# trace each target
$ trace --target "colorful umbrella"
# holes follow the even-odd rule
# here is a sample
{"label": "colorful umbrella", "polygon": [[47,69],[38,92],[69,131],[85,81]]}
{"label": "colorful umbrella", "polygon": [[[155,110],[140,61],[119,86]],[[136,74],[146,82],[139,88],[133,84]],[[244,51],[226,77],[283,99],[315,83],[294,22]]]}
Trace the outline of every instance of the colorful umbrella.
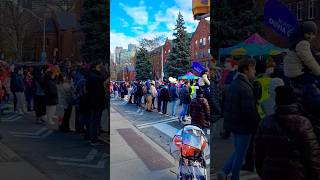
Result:
{"label": "colorful umbrella", "polygon": [[196,76],[190,72],[185,75],[179,77],[179,79],[186,80],[192,80],[200,78]]}
{"label": "colorful umbrella", "polygon": [[237,56],[246,55],[247,53],[246,49],[242,48],[236,48],[238,49],[234,49],[231,53],[232,56]]}

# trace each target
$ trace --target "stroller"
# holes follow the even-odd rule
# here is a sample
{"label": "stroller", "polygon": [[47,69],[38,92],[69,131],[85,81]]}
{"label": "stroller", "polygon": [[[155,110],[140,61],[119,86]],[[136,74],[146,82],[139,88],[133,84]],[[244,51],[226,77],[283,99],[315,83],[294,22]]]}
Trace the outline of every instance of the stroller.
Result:
{"label": "stroller", "polygon": [[206,163],[205,158],[205,154],[208,150],[208,142],[203,131],[199,127],[192,125],[185,125],[182,129],[177,132],[173,138],[170,150],[171,153],[175,159],[179,159],[179,166],[177,176],[177,180],[206,180],[207,178]]}

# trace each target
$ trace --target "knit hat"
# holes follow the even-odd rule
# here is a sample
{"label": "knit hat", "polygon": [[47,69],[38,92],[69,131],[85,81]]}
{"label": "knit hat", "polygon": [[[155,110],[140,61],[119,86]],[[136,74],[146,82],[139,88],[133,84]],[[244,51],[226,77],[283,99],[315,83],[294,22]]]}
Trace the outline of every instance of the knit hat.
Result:
{"label": "knit hat", "polygon": [[296,102],[295,100],[295,96],[293,92],[293,89],[291,87],[287,86],[281,86],[277,87],[275,91],[276,91],[276,98],[275,96],[276,105],[280,106],[283,105],[290,105],[295,103]]}
{"label": "knit hat", "polygon": [[314,32],[316,35],[318,31],[317,24],[312,21],[305,21],[307,22],[303,22],[302,27],[302,29],[303,33],[307,33]]}
{"label": "knit hat", "polygon": [[269,93],[273,95],[275,95],[275,91],[277,87],[282,86],[284,86],[285,85],[282,79],[278,78],[274,78],[270,81],[269,88]]}

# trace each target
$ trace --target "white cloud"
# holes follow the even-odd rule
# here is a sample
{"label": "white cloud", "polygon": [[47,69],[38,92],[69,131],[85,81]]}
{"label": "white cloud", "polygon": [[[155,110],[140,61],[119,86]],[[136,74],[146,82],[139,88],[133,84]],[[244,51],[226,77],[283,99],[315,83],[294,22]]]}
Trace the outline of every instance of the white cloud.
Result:
{"label": "white cloud", "polygon": [[110,50],[113,54],[117,46],[122,47],[126,49],[129,43],[130,44],[138,44],[138,42],[136,38],[127,36],[124,33],[114,32],[111,31],[110,34]]}
{"label": "white cloud", "polygon": [[128,27],[129,25],[129,23],[122,18],[119,18],[119,20],[122,24],[122,27]]}
{"label": "white cloud", "polygon": [[139,6],[132,6],[134,7],[127,6],[122,3],[120,3],[120,5],[127,14],[127,15],[131,17],[136,24],[141,25],[147,25],[148,23],[149,17],[148,19],[149,13],[148,15],[147,7],[145,6],[143,1],[140,1]]}

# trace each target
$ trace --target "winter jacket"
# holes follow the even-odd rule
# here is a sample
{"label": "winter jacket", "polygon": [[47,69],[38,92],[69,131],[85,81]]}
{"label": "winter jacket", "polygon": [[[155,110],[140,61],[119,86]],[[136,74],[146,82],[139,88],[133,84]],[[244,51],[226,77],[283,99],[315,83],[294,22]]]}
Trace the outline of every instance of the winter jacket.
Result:
{"label": "winter jacket", "polygon": [[208,128],[211,126],[209,125],[210,119],[210,108],[207,99],[202,96],[198,96],[190,102],[190,109],[191,123],[196,125],[202,128]]}
{"label": "winter jacket", "polygon": [[90,110],[97,111],[105,109],[107,105],[107,100],[105,94],[106,94],[105,89],[103,85],[105,80],[103,76],[97,71],[93,70],[87,75],[86,86],[87,95],[90,97],[88,101],[88,105]]}
{"label": "winter jacket", "polygon": [[74,90],[70,83],[64,83],[59,86],[58,85],[59,95],[59,104],[66,109],[69,105],[73,104],[73,98]]}
{"label": "winter jacket", "polygon": [[11,77],[10,88],[11,92],[24,92],[25,87],[24,85],[24,81],[22,76],[17,74],[13,73]]}
{"label": "winter jacket", "polygon": [[153,98],[157,97],[157,91],[155,87],[155,86],[152,85],[151,88],[151,94]]}
{"label": "winter jacket", "polygon": [[176,86],[170,86],[169,90],[170,94],[170,101],[175,101],[179,98],[178,91]]}
{"label": "winter jacket", "polygon": [[141,84],[138,84],[137,86],[137,90],[135,95],[138,97],[142,97],[143,95],[143,88]]}
{"label": "winter jacket", "polygon": [[255,97],[253,91],[253,86],[249,81],[246,75],[239,73],[237,77],[226,90],[224,100],[224,124],[225,128],[235,133],[242,134],[254,134],[259,123],[260,119],[256,106],[255,101],[256,103]]}
{"label": "winter jacket", "polygon": [[163,101],[170,101],[170,97],[169,90],[165,87],[161,89],[160,92],[160,100]]}
{"label": "winter jacket", "polygon": [[180,102],[183,104],[187,104],[189,105],[191,101],[190,93],[189,92],[189,88],[186,86],[185,86],[181,89],[180,94]]}
{"label": "winter jacket", "polygon": [[277,107],[275,114],[271,116],[267,116],[260,124],[255,139],[256,168],[258,173],[262,180],[320,180],[320,147],[312,128],[310,121],[306,118],[300,115],[299,106],[294,104],[287,106],[281,106]]}
{"label": "winter jacket", "polygon": [[308,41],[304,40],[299,42],[296,46],[296,47],[295,51],[289,51],[285,58],[284,59],[284,75],[290,78],[294,78],[297,77],[301,75],[305,72],[304,68],[306,67],[311,71],[313,75],[320,76],[320,66],[313,55],[311,51],[310,44]]}
{"label": "winter jacket", "polygon": [[53,79],[46,78],[45,82],[44,83],[44,90],[46,95],[45,97],[46,101],[46,105],[50,106],[57,105],[58,103],[58,89],[56,84]]}

